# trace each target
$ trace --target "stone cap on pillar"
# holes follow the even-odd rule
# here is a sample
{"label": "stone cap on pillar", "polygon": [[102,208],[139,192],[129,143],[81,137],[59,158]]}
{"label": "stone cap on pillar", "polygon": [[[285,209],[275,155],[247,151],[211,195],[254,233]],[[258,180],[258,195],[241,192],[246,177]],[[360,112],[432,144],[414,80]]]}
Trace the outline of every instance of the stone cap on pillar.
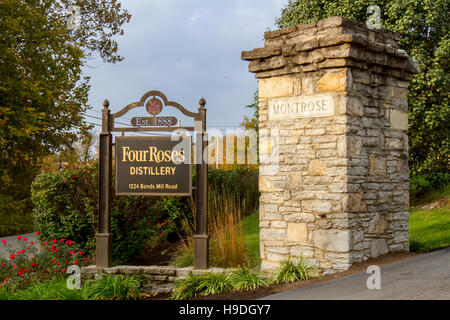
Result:
{"label": "stone cap on pillar", "polygon": [[265,47],[242,52],[241,59],[250,61],[249,71],[255,73],[256,78],[262,78],[289,74],[313,72],[322,69],[345,67],[355,67],[363,70],[375,65],[379,67],[379,73],[387,75],[404,80],[410,80],[419,70],[417,61],[408,56],[406,52],[397,45],[401,35],[389,30],[383,29],[370,29],[363,23],[340,17],[333,17],[314,23],[302,24],[273,31],[265,31]]}

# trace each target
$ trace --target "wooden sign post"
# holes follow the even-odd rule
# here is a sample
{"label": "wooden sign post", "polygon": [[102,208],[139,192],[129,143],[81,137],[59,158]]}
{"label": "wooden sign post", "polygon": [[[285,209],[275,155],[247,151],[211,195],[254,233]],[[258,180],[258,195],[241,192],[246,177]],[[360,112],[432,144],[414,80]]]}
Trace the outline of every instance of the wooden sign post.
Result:
{"label": "wooden sign post", "polygon": [[[99,181],[99,212],[98,231],[96,235],[96,266],[101,267],[112,267],[112,261],[111,205],[112,191],[112,132],[183,131],[196,132],[196,186],[195,190],[196,226],[194,238],[194,269],[208,269],[208,263],[209,239],[207,226],[208,196],[207,166],[203,156],[208,146],[206,134],[206,118],[205,99],[200,99],[200,106],[197,113],[190,112],[179,104],[168,100],[164,94],[159,91],[149,91],[142,96],[140,101],[131,103],[115,114],[110,113],[108,100],[105,100],[102,112],[102,130],[100,134]],[[160,137],[144,137],[117,137],[115,142],[116,158],[116,176],[115,195],[163,196],[170,195],[177,196],[192,196],[191,137],[187,136],[176,137],[172,136]],[[196,127],[174,127],[178,120],[174,117],[156,117],[162,110],[164,106],[174,107],[180,111],[186,116],[194,118]],[[113,120],[121,117],[131,110],[145,105],[146,110],[153,117],[134,117],[131,121],[132,127],[116,128]]]}

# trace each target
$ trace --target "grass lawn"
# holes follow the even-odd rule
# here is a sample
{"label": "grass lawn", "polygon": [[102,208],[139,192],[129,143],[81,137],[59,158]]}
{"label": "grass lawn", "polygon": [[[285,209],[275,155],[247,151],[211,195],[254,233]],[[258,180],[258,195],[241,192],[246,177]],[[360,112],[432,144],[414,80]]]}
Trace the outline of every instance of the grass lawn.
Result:
{"label": "grass lawn", "polygon": [[432,209],[428,210],[414,209],[410,209],[410,242],[413,242],[413,245],[419,245],[419,251],[450,245],[450,209],[446,208],[440,208],[438,209]]}
{"label": "grass lawn", "polygon": [[249,260],[251,261],[251,266],[254,267],[259,266],[261,262],[260,256],[259,237],[259,210],[257,212],[246,217],[242,219],[242,228],[244,241],[248,251]]}
{"label": "grass lawn", "polygon": [[416,190],[412,188],[411,193],[410,206],[411,204],[409,223],[410,221],[410,251],[425,251],[431,249],[450,245],[450,184],[439,190],[433,190],[423,182],[421,188]]}

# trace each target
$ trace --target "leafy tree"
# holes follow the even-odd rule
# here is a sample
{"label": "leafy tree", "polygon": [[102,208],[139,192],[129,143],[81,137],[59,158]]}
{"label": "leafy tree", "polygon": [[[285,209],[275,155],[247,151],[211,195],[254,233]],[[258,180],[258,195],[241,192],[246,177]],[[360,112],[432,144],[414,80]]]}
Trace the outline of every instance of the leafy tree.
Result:
{"label": "leafy tree", "polygon": [[253,103],[245,107],[252,109],[253,113],[252,117],[250,118],[246,117],[245,115],[243,121],[241,124],[242,127],[248,130],[252,129],[256,131],[257,137],[256,145],[257,151],[257,160],[259,163],[259,111],[258,102],[259,98],[258,94],[258,90],[254,92],[253,99]]}
{"label": "leafy tree", "polygon": [[[130,16],[117,0],[1,0],[0,5],[0,202],[0,214],[18,214],[28,207],[30,185],[38,170],[39,160],[44,156],[60,149],[64,145],[71,145],[76,138],[77,132],[88,128],[83,119],[83,114],[89,107],[87,103],[89,86],[89,77],[82,77],[82,68],[90,58],[97,54],[105,61],[114,63],[123,59],[117,52],[117,43],[113,40],[113,36],[123,34],[122,25],[130,20]],[[74,17],[73,4],[79,8],[79,24],[72,28],[68,21]],[[8,208],[15,208],[11,213]]]}
{"label": "leafy tree", "polygon": [[59,171],[69,169],[75,169],[88,164],[94,160],[96,156],[95,144],[96,142],[96,135],[91,131],[83,128],[78,135],[78,139],[71,145],[62,146],[60,150],[45,157],[41,160],[39,166],[42,171],[48,172],[53,171]]}
{"label": "leafy tree", "polygon": [[450,0],[306,0],[290,0],[286,7],[282,9],[281,16],[276,19],[276,24],[281,28],[302,23],[308,23],[334,16],[341,16],[363,22],[368,20],[367,7],[371,5],[378,5],[381,10],[381,27],[397,32],[401,35],[400,45],[409,55],[418,60],[421,71],[410,81],[408,97],[409,107],[409,126],[408,130],[410,147],[410,168],[412,175],[426,175],[437,184],[445,174],[449,173],[450,134],[449,79],[450,44],[448,15],[450,8]]}
{"label": "leafy tree", "polygon": [[253,113],[252,117],[250,118],[246,117],[245,115],[243,121],[240,125],[246,129],[254,129],[257,133],[259,130],[259,122],[258,124],[259,118],[258,95],[258,91],[256,91],[253,96],[253,103],[246,106],[248,108],[252,109]]}

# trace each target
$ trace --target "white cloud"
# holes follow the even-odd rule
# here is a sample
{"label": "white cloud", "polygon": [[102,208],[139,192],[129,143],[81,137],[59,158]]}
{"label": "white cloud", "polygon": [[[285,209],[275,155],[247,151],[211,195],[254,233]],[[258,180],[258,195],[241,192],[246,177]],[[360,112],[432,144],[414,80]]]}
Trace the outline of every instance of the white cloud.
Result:
{"label": "white cloud", "polygon": [[192,110],[197,108],[200,97],[204,96],[207,101],[209,125],[226,125],[237,126],[250,111],[243,107],[250,103],[257,84],[253,74],[248,72],[248,63],[240,59],[241,51],[263,46],[263,35],[267,28],[275,29],[274,20],[280,13],[287,0],[231,0],[227,1],[211,0],[155,0],[151,1],[129,0],[122,3],[133,15],[130,24],[125,27],[125,35],[118,38],[120,52],[126,60],[115,65],[93,63],[99,66],[86,72],[92,76],[92,86],[89,102],[97,110],[101,109],[102,101],[106,98],[110,99],[112,111],[116,111],[131,102],[138,100],[143,93],[152,89],[160,90],[166,93],[169,99],[176,101]]}

